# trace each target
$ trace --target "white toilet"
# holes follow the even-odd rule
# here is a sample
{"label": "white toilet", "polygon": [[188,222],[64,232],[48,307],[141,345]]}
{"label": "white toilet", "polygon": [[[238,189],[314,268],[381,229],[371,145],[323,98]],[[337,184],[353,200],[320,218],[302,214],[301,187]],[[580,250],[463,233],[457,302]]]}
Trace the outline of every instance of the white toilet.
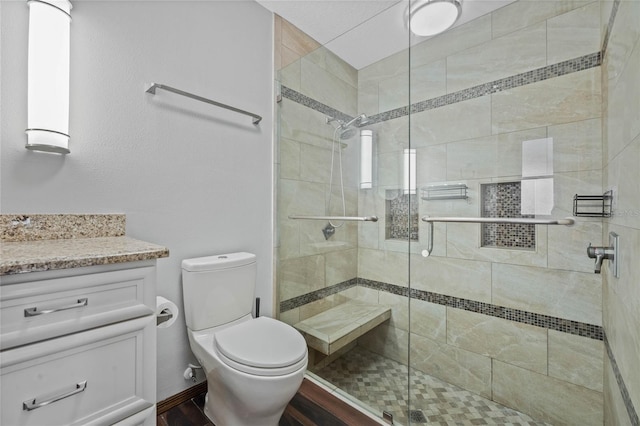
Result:
{"label": "white toilet", "polygon": [[289,325],[267,317],[252,318],[256,273],[256,255],[248,253],[232,253],[184,260],[182,266],[184,305],[186,321],[191,349],[205,371],[208,387],[204,412],[216,426],[230,426],[253,425],[260,426],[277,425],[285,408],[300,386],[307,366],[307,347],[304,339],[299,332]]}

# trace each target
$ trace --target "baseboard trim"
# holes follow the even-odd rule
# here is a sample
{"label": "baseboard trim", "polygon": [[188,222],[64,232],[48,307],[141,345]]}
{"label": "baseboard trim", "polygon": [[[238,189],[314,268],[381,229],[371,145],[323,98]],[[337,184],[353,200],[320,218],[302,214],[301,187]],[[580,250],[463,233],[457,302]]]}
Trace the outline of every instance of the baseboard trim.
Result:
{"label": "baseboard trim", "polygon": [[207,391],[207,382],[205,381],[196,385],[157,403],[157,414],[159,415],[195,397]]}

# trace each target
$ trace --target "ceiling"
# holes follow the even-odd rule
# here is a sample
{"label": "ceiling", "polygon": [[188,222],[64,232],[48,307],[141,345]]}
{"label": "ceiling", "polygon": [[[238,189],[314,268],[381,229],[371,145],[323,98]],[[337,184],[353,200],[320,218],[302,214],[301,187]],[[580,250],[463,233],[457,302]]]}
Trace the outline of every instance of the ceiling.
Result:
{"label": "ceiling", "polygon": [[[255,0],[265,7],[293,24],[357,69],[361,69],[390,55],[407,48],[409,44],[414,45],[427,39],[425,37],[410,36],[406,23],[406,18],[409,0]],[[463,14],[454,27],[463,24],[514,1],[515,0],[463,0]]]}

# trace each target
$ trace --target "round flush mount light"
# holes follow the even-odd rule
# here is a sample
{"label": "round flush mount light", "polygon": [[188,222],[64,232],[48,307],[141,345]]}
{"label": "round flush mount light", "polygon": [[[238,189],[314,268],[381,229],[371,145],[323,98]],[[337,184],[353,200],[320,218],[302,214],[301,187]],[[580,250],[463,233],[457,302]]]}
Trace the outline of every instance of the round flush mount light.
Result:
{"label": "round flush mount light", "polygon": [[443,32],[452,26],[460,16],[462,11],[462,0],[416,0],[410,8],[409,19],[409,26],[412,32],[419,36],[432,36]]}

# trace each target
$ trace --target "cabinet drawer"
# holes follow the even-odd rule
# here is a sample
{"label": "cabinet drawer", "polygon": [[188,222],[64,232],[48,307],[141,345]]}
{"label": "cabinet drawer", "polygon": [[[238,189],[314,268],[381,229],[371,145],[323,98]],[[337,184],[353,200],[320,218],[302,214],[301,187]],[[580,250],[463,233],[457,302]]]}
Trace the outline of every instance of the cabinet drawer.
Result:
{"label": "cabinet drawer", "polygon": [[116,324],[2,352],[0,385],[2,397],[1,425],[55,425],[114,424],[154,405],[155,385],[155,316],[147,316]]}
{"label": "cabinet drawer", "polygon": [[155,302],[153,285],[155,278],[155,267],[139,267],[135,268],[68,276],[3,285],[0,294],[0,331],[3,350],[33,342],[84,330],[150,314],[155,311]]}

